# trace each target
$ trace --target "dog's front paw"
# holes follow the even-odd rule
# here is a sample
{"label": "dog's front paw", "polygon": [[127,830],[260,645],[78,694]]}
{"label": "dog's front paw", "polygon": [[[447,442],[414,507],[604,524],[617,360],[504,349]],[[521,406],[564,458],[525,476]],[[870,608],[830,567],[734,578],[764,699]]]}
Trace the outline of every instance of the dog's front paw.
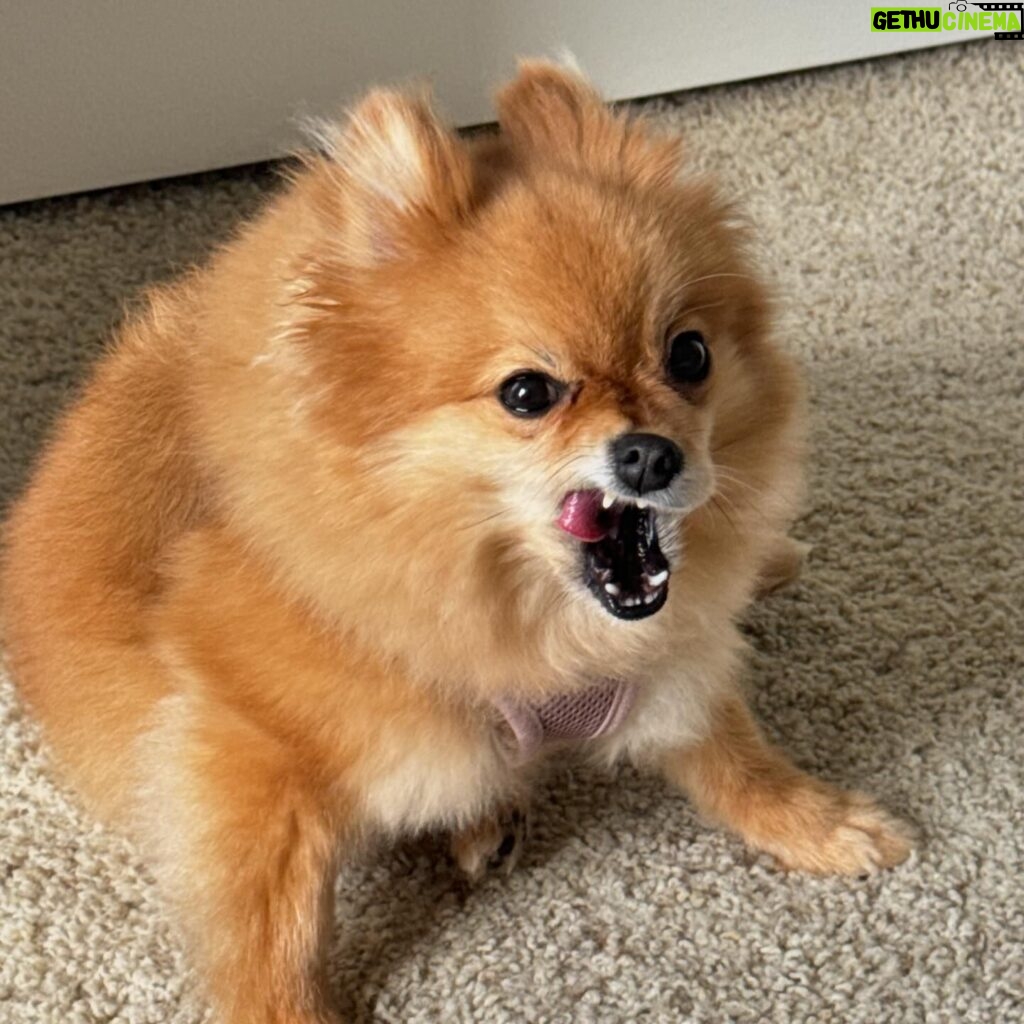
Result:
{"label": "dog's front paw", "polygon": [[864,876],[902,863],[912,851],[914,840],[911,828],[888,813],[864,794],[843,792],[817,783],[813,789],[800,793],[772,827],[768,827],[755,838],[751,837],[752,845],[771,854],[783,868],[821,874],[838,874]]}
{"label": "dog's front paw", "polygon": [[477,883],[489,872],[498,871],[507,876],[518,862],[529,831],[528,810],[519,806],[512,806],[465,829],[453,834],[451,842],[452,855],[460,869],[470,882]]}

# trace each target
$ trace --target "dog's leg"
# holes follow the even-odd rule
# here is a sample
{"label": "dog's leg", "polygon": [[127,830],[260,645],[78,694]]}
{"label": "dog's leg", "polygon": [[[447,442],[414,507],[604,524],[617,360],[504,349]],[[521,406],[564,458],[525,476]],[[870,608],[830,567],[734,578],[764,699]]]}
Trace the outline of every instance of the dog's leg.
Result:
{"label": "dog's leg", "polygon": [[811,549],[810,545],[787,536],[781,536],[762,566],[758,575],[757,596],[764,597],[793,583],[798,579],[807,555]]}
{"label": "dog's leg", "polygon": [[753,848],[770,853],[783,867],[824,874],[837,873],[860,875],[900,863],[909,855],[912,846],[909,830],[862,794],[838,790],[795,768],[781,752],[766,742],[740,698],[731,698],[718,707],[710,734],[696,745],[671,752],[663,762],[667,776],[689,794],[700,811],[739,834]]}
{"label": "dog's leg", "polygon": [[325,809],[317,788],[302,774],[300,757],[247,720],[222,707],[214,708],[186,698],[173,698],[163,706],[162,724],[143,738],[145,841],[150,846],[157,875],[181,919],[222,1024],[337,1024],[324,993],[323,946],[330,933],[336,836],[346,830],[341,814]]}
{"label": "dog's leg", "polygon": [[513,805],[454,834],[451,841],[452,855],[460,869],[470,882],[477,883],[490,871],[500,871],[506,876],[511,873],[518,861],[529,832],[528,810],[525,806]]}

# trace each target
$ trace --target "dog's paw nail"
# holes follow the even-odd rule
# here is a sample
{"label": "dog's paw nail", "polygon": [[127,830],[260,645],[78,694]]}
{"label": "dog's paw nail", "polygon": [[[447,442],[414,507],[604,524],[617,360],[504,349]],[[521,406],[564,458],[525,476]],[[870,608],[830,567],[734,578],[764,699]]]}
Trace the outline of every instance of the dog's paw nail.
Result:
{"label": "dog's paw nail", "polygon": [[505,875],[510,874],[519,858],[528,831],[527,816],[525,812],[515,809],[503,815],[482,823],[453,837],[452,850],[458,865],[471,882],[479,882],[487,872],[500,869]]}

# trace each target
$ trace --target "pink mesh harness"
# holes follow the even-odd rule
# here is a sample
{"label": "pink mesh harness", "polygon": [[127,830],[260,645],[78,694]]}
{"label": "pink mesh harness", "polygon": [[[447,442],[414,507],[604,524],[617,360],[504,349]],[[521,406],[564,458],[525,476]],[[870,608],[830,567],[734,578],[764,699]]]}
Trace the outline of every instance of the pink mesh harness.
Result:
{"label": "pink mesh harness", "polygon": [[495,704],[512,730],[518,745],[518,754],[522,760],[535,753],[546,741],[580,741],[594,739],[612,732],[624,722],[635,700],[636,688],[635,684],[619,680],[604,680],[585,690],[568,695],[557,696],[539,704],[532,704],[508,699],[496,699]]}

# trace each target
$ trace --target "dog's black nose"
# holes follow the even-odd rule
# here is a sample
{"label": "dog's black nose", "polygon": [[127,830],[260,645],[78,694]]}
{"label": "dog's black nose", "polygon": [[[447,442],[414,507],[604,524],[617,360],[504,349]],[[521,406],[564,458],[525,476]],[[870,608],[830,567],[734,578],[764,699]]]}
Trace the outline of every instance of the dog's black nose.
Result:
{"label": "dog's black nose", "polygon": [[673,441],[662,436],[649,433],[631,433],[622,435],[612,443],[612,459],[616,475],[623,484],[641,494],[662,489],[668,486],[683,468],[683,453]]}

